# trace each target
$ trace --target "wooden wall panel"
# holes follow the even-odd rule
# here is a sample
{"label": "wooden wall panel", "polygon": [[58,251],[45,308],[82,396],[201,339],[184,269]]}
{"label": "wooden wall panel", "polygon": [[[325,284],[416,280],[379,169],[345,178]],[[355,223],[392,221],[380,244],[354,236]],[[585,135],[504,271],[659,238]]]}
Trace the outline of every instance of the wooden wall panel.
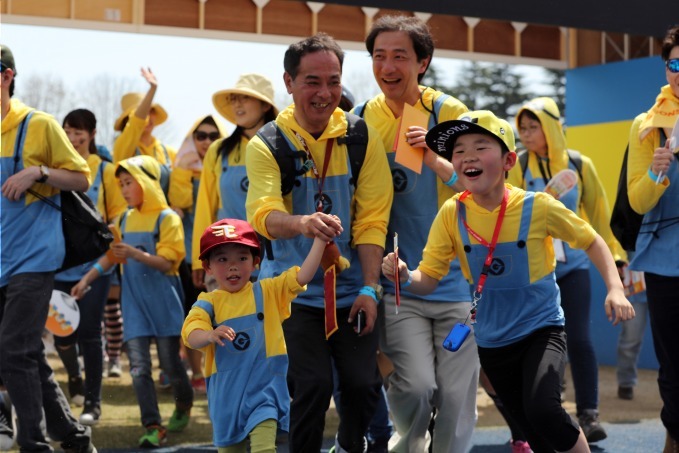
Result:
{"label": "wooden wall panel", "polygon": [[461,51],[466,51],[468,46],[467,37],[467,32],[468,26],[460,16],[434,15],[429,19],[428,24],[435,40],[435,45],[437,49],[441,49]]}
{"label": "wooden wall panel", "polygon": [[536,25],[528,25],[521,34],[521,56],[536,58],[554,59],[557,60],[560,58],[560,53],[561,33],[559,28]]}
{"label": "wooden wall panel", "polygon": [[311,36],[311,31],[312,13],[305,3],[280,0],[273,0],[265,6],[263,12],[263,18],[262,33],[269,34],[302,37]]}
{"label": "wooden wall panel", "polygon": [[326,4],[318,15],[318,31],[324,31],[338,40],[345,40],[350,41],[363,42],[365,38],[364,26],[365,22],[365,16],[360,7],[356,7],[330,4]]}
{"label": "wooden wall panel", "polygon": [[505,55],[514,55],[514,29],[510,23],[491,20],[481,20],[474,29],[474,51],[478,52]]}
{"label": "wooden wall panel", "polygon": [[576,66],[584,66],[601,64],[602,60],[601,49],[601,33],[596,31],[584,30],[577,30],[577,41],[576,56],[577,62]]}
{"label": "wooden wall panel", "polygon": [[624,61],[624,35],[620,33],[607,33],[607,39],[605,39],[605,56],[607,62],[613,62]]}
{"label": "wooden wall panel", "polygon": [[132,16],[133,0],[108,0],[105,2],[94,2],[91,0],[75,0],[75,18],[80,20],[103,21],[112,21],[113,19],[107,17],[107,10],[110,10],[109,14],[113,14],[116,10],[120,18],[115,22],[126,23],[132,23]]}
{"label": "wooden wall panel", "polygon": [[37,15],[41,17],[62,18],[70,18],[70,0],[24,0],[18,1],[14,0],[11,5],[12,9],[12,14],[23,15]]}
{"label": "wooden wall panel", "polygon": [[256,33],[257,6],[250,0],[212,0],[205,3],[205,29],[242,32]]}
{"label": "wooden wall panel", "polygon": [[145,0],[145,24],[152,25],[189,28],[197,28],[199,25],[199,4],[197,0]]}

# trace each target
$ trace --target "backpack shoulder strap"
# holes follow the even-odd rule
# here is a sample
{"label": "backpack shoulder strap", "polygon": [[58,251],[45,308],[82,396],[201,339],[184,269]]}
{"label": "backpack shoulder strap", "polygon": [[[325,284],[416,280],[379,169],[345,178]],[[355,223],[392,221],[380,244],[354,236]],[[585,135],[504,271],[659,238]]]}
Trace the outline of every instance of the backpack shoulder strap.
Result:
{"label": "backpack shoulder strap", "polygon": [[347,132],[345,136],[338,139],[338,144],[346,144],[349,157],[352,174],[352,184],[356,187],[361,168],[365,159],[366,151],[369,140],[367,124],[362,118],[354,114],[346,113],[346,118],[348,123]]}
{"label": "backpack shoulder strap", "polygon": [[430,116],[428,127],[430,129],[437,125],[439,121],[438,120],[440,116],[440,112],[446,100],[452,96],[444,93],[442,93],[433,100],[432,107],[432,113]]}
{"label": "backpack shoulder strap", "polygon": [[527,169],[528,163],[528,151],[524,149],[517,152],[518,160],[520,165],[521,171],[522,181],[522,185],[525,186],[525,173]]}
{"label": "backpack shoulder strap", "polygon": [[14,173],[16,173],[16,168],[21,157],[23,149],[26,136],[26,130],[29,122],[35,110],[30,110],[21,122],[18,129],[17,134],[15,138],[14,161]]}
{"label": "backpack shoulder strap", "polygon": [[579,151],[567,149],[568,156],[569,160],[575,167],[579,176],[581,184],[581,198],[584,198],[585,188],[583,174],[582,170],[583,166],[582,157],[581,153]]}
{"label": "backpack shoulder strap", "polygon": [[365,101],[354,106],[353,111],[354,115],[364,118],[365,111],[368,101]]}
{"label": "backpack shoulder strap", "polygon": [[301,151],[293,151],[292,146],[276,124],[275,121],[271,121],[258,130],[257,136],[262,140],[274,157],[280,169],[281,175],[281,191],[282,195],[286,195],[292,191],[297,176],[304,173],[307,170],[298,170],[296,163],[298,159],[305,158],[306,154]]}

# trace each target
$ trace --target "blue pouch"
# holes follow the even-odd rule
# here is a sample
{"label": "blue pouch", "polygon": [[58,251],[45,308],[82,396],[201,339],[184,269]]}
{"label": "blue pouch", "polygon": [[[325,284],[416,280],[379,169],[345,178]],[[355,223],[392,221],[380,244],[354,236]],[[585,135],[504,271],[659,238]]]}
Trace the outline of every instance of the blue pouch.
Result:
{"label": "blue pouch", "polygon": [[458,350],[466,339],[470,332],[470,327],[465,324],[460,323],[456,323],[446,338],[443,343],[443,347],[448,350],[454,352]]}

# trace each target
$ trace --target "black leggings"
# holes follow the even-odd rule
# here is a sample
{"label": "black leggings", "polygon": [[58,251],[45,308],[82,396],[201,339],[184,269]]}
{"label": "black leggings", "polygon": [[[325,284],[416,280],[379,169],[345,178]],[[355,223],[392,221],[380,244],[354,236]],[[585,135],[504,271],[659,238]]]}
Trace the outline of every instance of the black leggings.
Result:
{"label": "black leggings", "polygon": [[481,365],[502,402],[513,418],[522,428],[533,451],[537,453],[569,450],[576,444],[579,434],[579,426],[561,406],[561,398],[560,387],[565,368],[566,346],[566,336],[563,327],[547,327],[534,332],[524,339],[504,347],[494,348],[477,347]]}

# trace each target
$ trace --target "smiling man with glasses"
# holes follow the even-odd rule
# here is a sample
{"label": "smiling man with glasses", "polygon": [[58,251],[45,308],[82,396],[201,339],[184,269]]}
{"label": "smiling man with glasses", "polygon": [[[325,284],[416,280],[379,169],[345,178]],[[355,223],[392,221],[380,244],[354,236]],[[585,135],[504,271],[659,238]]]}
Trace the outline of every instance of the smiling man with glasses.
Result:
{"label": "smiling man with glasses", "polygon": [[654,105],[635,119],[630,131],[627,186],[630,205],[638,213],[644,215],[640,231],[636,241],[636,254],[628,266],[631,270],[644,272],[651,329],[657,358],[660,365],[658,375],[658,385],[663,404],[661,419],[667,431],[664,453],[679,451],[679,350],[676,346],[679,342],[679,330],[675,327],[679,314],[679,262],[676,257],[679,251],[679,166],[668,139],[679,117],[679,24],[670,28],[662,42],[661,55],[665,63],[665,73],[668,84],[662,87]]}

